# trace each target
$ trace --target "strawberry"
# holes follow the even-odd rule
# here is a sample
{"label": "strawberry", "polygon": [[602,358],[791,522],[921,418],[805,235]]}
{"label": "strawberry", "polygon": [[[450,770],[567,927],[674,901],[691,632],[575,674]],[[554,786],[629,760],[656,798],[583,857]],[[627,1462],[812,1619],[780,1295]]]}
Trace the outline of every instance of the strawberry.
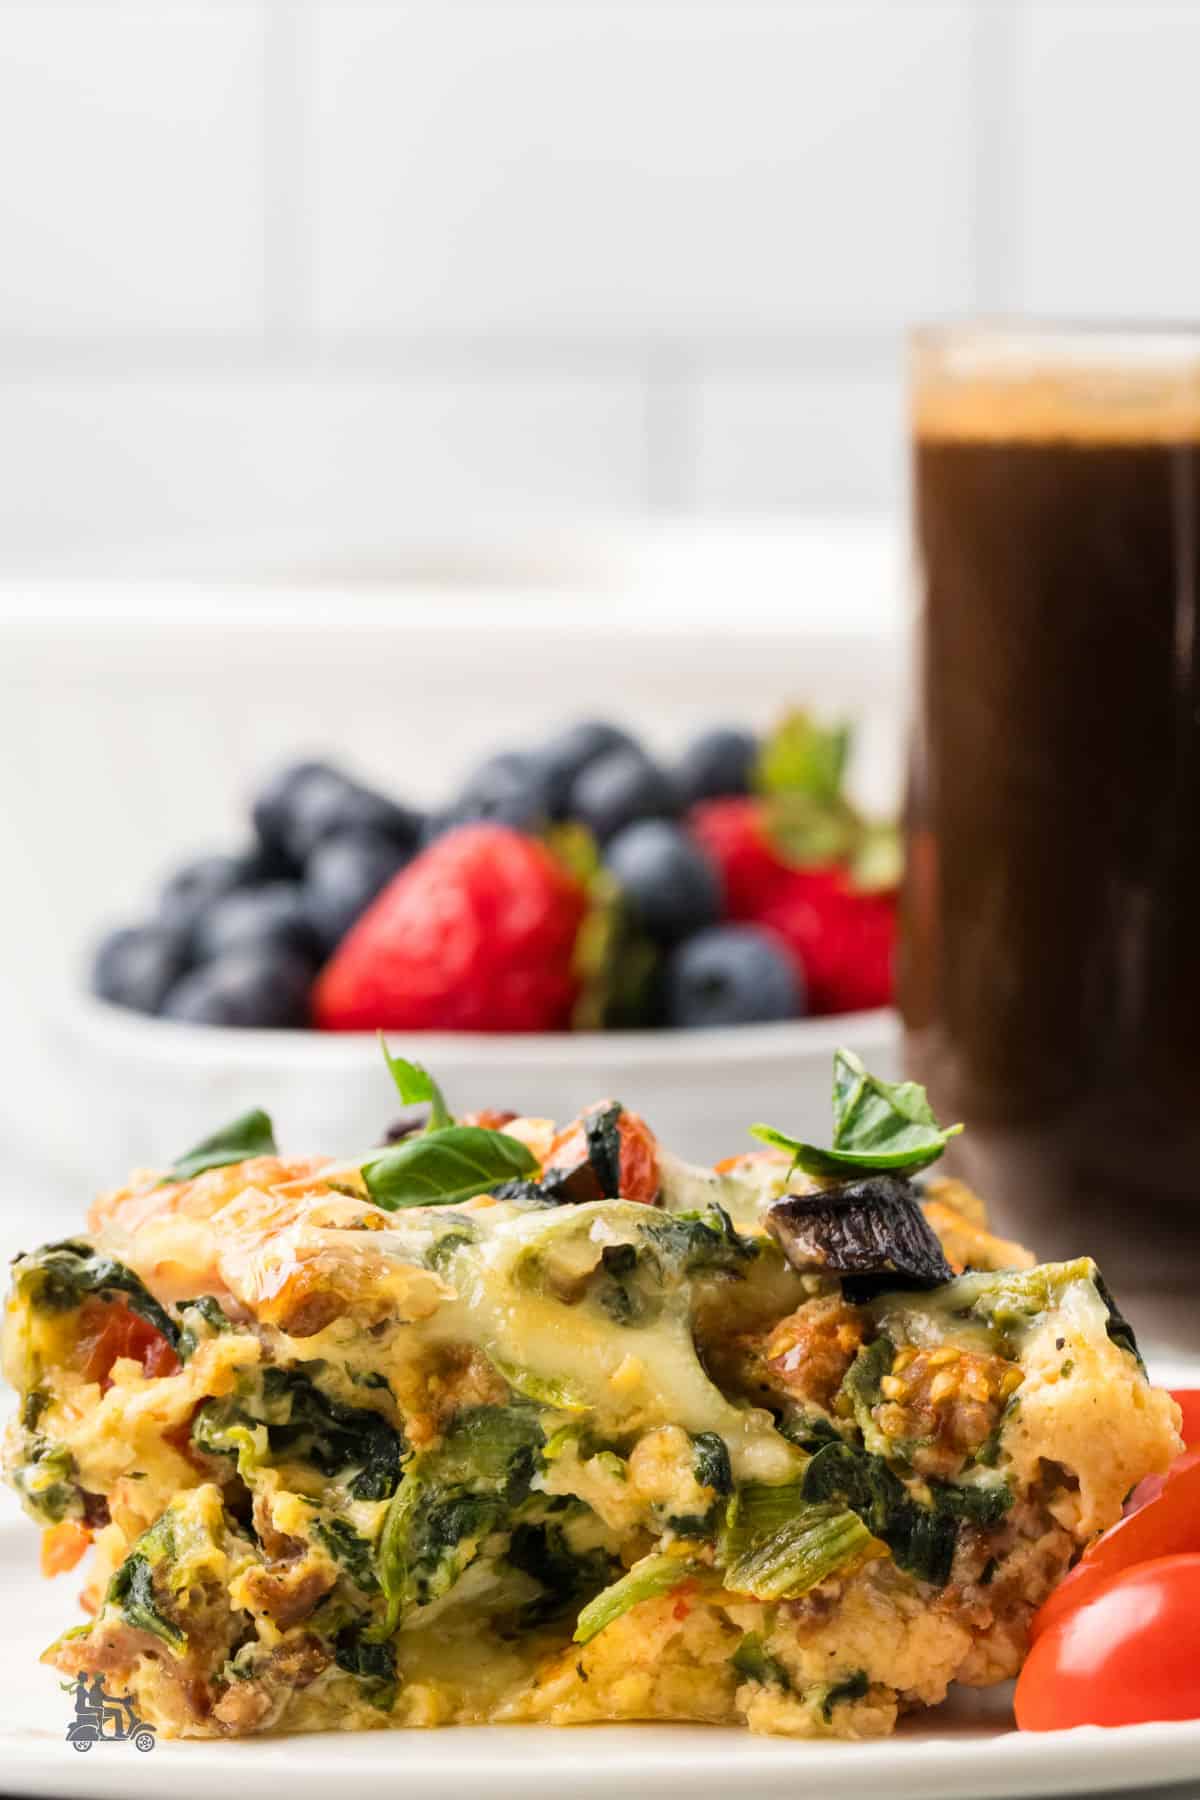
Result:
{"label": "strawberry", "polygon": [[505,826],[479,822],[441,836],[396,875],[347,935],[319,976],[314,993],[314,1020],[329,1030],[553,1031],[567,1028],[579,986],[574,967],[576,937],[588,903],[584,887],[542,843]]}
{"label": "strawberry", "polygon": [[823,1014],[859,1010],[889,1004],[892,993],[891,963],[896,909],[894,892],[860,892],[850,881],[844,862],[832,861],[806,866],[791,862],[771,832],[772,814],[769,803],[754,797],[716,800],[696,807],[689,818],[690,830],[720,868],[725,886],[727,918],[766,926],[792,954],[803,975],[811,1014]]}
{"label": "strawberry", "polygon": [[737,921],[757,919],[763,906],[786,889],[794,871],[767,834],[763,802],[750,796],[712,800],[694,807],[688,818],[689,831],[721,871],[725,898],[725,917]]}
{"label": "strawberry", "polygon": [[791,886],[776,894],[760,913],[757,921],[776,935],[795,957],[805,977],[811,1014],[829,1014],[869,1009],[889,1004],[892,997],[892,961],[896,927],[896,893],[857,892],[841,871],[796,871]]}

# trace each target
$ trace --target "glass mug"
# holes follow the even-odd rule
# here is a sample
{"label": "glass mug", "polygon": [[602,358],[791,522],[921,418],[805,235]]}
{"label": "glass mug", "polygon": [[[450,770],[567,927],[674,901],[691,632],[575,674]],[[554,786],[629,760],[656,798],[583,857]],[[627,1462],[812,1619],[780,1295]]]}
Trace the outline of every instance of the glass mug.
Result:
{"label": "glass mug", "polygon": [[912,351],[913,529],[919,603],[917,689],[909,771],[904,922],[899,981],[908,1069],[928,1086],[938,1118],[968,1123],[947,1164],[988,1198],[998,1230],[1023,1236],[1043,1259],[1093,1253],[1119,1292],[1146,1295],[1140,1311],[1170,1338],[1200,1339],[1200,332],[981,327],[917,332]]}

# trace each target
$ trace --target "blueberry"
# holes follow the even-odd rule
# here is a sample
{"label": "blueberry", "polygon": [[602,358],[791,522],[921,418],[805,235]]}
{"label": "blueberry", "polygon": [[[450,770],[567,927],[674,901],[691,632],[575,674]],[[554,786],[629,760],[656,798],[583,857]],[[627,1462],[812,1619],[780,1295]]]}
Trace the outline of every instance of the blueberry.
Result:
{"label": "blueberry", "polygon": [[308,1025],[312,965],[288,951],[255,947],[232,950],[186,975],[169,992],[160,1010],[163,1017],[196,1024],[283,1029]]}
{"label": "blueberry", "polygon": [[163,923],[113,930],[97,946],[91,963],[90,984],[92,992],[104,999],[137,1011],[151,1014],[157,1012],[166,994],[185,971],[188,961],[186,935]]}
{"label": "blueberry", "polygon": [[302,872],[288,853],[281,846],[265,844],[256,839],[248,849],[235,858],[242,870],[242,886],[255,886],[279,880],[293,880]]}
{"label": "blueberry", "polygon": [[767,934],[752,926],[721,926],[704,931],[680,945],[670,956],[665,977],[667,1023],[680,1027],[721,1026],[801,1017],[805,1009],[802,985],[794,967],[785,953]]}
{"label": "blueberry", "polygon": [[393,841],[374,831],[355,830],[338,833],[323,840],[309,856],[303,891],[307,916],[326,951],[331,951],[407,859]]}
{"label": "blueberry", "polygon": [[207,961],[238,949],[283,950],[314,963],[320,957],[322,945],[307,911],[305,891],[298,883],[278,882],[233,892],[214,904],[199,922],[194,936],[199,957]]}
{"label": "blueberry", "polygon": [[548,784],[545,770],[536,754],[524,752],[503,752],[488,758],[473,773],[464,787],[459,804],[472,810],[477,817],[511,817],[518,813],[527,818],[531,824],[544,823],[548,809]]}
{"label": "blueberry", "polygon": [[303,868],[317,845],[329,835],[354,828],[379,831],[407,853],[415,849],[421,830],[421,816],[325,763],[306,762],[283,771],[264,787],[254,804],[255,825],[264,848],[283,852],[295,869]]}
{"label": "blueberry", "polygon": [[636,923],[657,939],[676,940],[716,923],[720,915],[722,898],[720,876],[710,858],[677,824],[664,820],[643,820],[626,827],[609,842],[604,859],[624,892]]}
{"label": "blueberry", "polygon": [[684,805],[689,806],[705,799],[749,793],[759,750],[758,740],[752,732],[733,727],[719,727],[701,734],[686,749],[676,772],[676,778]]}
{"label": "blueberry", "polygon": [[163,924],[189,934],[213,904],[246,883],[249,865],[247,857],[213,854],[193,860],[179,868],[161,890],[157,915]]}
{"label": "blueberry", "polygon": [[585,767],[602,755],[618,749],[636,750],[640,747],[629,733],[610,723],[598,720],[580,721],[559,733],[537,754],[548,784],[548,797],[553,817],[564,816],[572,786]]}
{"label": "blueberry", "polygon": [[536,833],[542,829],[551,815],[550,792],[545,770],[538,755],[522,752],[506,752],[490,757],[475,770],[452,805],[426,820],[423,842],[429,842],[460,825],[485,820],[507,825],[516,830]]}
{"label": "blueberry", "polygon": [[673,816],[678,809],[678,797],[672,782],[662,769],[637,748],[620,748],[608,751],[586,765],[571,785],[567,803],[568,814],[586,824],[600,841],[606,842],[625,826],[644,818]]}
{"label": "blueberry", "polygon": [[264,850],[284,857],[291,863],[286,847],[292,807],[298,792],[309,780],[336,772],[326,763],[310,759],[280,768],[266,781],[253,798],[251,811],[257,837]]}

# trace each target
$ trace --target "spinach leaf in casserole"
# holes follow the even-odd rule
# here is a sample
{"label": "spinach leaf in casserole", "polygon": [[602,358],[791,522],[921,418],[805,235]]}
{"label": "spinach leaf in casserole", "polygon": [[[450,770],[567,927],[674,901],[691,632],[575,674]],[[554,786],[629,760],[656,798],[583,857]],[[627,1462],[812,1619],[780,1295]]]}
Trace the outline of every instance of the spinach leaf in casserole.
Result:
{"label": "spinach leaf in casserole", "polygon": [[66,1519],[83,1517],[85,1509],[85,1497],[77,1482],[75,1460],[65,1445],[52,1442],[40,1433],[22,1430],[10,1456],[9,1472],[12,1483],[29,1513],[42,1525],[54,1525]]}
{"label": "spinach leaf in casserole", "polygon": [[805,1470],[801,1489],[806,1499],[815,1502],[835,1502],[849,1507],[890,1550],[898,1566],[939,1588],[949,1580],[961,1522],[968,1521],[987,1526],[1000,1524],[1012,1503],[1012,1491],[1004,1481],[993,1479],[973,1485],[929,1482],[922,1484],[931,1497],[927,1506],[914,1497],[881,1457],[840,1441],[819,1449]]}
{"label": "spinach leaf in casserole", "polygon": [[459,1412],[436,1447],[415,1458],[389,1508],[379,1541],[376,1564],[387,1607],[381,1636],[391,1635],[404,1612],[447,1594],[478,1553],[488,1536],[506,1527],[531,1492],[545,1440],[535,1407],[518,1404],[510,1406],[476,1406]]}
{"label": "spinach leaf in casserole", "polygon": [[765,1241],[740,1234],[721,1205],[712,1204],[705,1213],[664,1214],[642,1204],[614,1201],[560,1208],[553,1221],[514,1258],[511,1280],[517,1290],[545,1293],[571,1304],[588,1297],[617,1325],[642,1326],[655,1322],[671,1299],[697,1278],[741,1279],[763,1253]]}
{"label": "spinach leaf in casserole", "polygon": [[514,1527],[505,1556],[507,1563],[538,1582],[543,1593],[521,1607],[517,1621],[520,1630],[532,1629],[578,1610],[582,1602],[610,1582],[621,1568],[610,1552],[598,1547],[580,1553],[572,1549],[564,1526],[552,1520],[519,1523]]}
{"label": "spinach leaf in casserole", "polygon": [[310,1464],[325,1477],[345,1479],[353,1499],[387,1500],[396,1490],[407,1449],[402,1433],[374,1408],[348,1406],[322,1392],[310,1375],[299,1369],[271,1366],[244,1379],[233,1397],[206,1401],[193,1420],[192,1437],[198,1448],[217,1454],[237,1454],[241,1473],[262,1462],[298,1461]]}
{"label": "spinach leaf in casserole", "polygon": [[50,1313],[77,1310],[88,1297],[122,1301],[133,1311],[157,1329],[173,1348],[178,1344],[179,1329],[164,1307],[153,1297],[140,1278],[125,1265],[82,1240],[62,1240],[17,1259],[14,1278],[18,1293],[23,1296],[34,1310]]}

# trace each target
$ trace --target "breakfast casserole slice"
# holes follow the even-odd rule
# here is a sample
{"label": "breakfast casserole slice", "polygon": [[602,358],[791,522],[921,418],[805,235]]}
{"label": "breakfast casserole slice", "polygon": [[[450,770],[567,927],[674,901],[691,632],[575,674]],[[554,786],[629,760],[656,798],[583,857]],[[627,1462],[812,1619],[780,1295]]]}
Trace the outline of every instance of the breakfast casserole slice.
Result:
{"label": "breakfast casserole slice", "polygon": [[250,1114],[166,1171],[144,1172],[94,1206],[87,1234],[17,1259],[5,1331],[5,1369],[21,1400],[7,1438],[7,1476],[43,1532],[43,1567],[53,1574],[95,1546],[82,1597],[87,1616],[45,1654],[66,1677],[99,1672],[163,1732],[189,1736],[513,1721],[698,1720],[802,1736],[885,1735],[903,1711],[940,1702],[952,1680],[984,1686],[1017,1672],[1031,1614],[1141,1476],[1165,1469],[1179,1445],[1174,1402],[1148,1384],[1134,1341],[1090,1259],[1044,1266],[991,1234],[972,1194],[921,1174],[945,1143],[918,1088],[887,1086],[838,1053],[833,1150],[821,1151],[761,1128],[771,1147],[705,1171],[667,1153],[638,1116],[606,1101],[567,1126],[488,1113],[455,1124],[425,1071],[389,1057],[402,1097],[432,1105],[424,1132],[350,1163],[280,1157],[263,1114]]}

